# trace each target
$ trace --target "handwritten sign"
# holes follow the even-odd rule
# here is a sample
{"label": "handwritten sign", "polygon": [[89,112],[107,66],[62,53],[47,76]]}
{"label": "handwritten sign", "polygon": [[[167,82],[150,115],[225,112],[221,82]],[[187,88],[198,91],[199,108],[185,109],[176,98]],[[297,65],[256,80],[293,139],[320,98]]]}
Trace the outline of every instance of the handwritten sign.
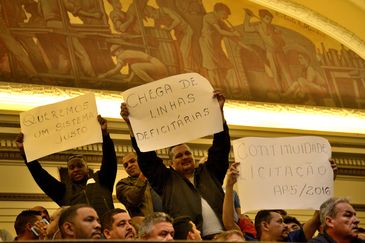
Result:
{"label": "handwritten sign", "polygon": [[130,113],[129,117],[137,143],[141,151],[150,151],[163,148],[182,143],[201,137],[215,133],[223,130],[221,113],[218,102],[213,96],[213,89],[208,80],[196,73],[187,73],[166,78],[130,89],[123,93],[123,97],[128,107]]}
{"label": "handwritten sign", "polygon": [[320,137],[308,136],[306,137],[268,138],[254,138],[252,137],[244,138],[233,141],[233,146],[235,161],[240,162],[240,175],[238,180],[239,194],[240,198],[244,198],[244,202],[242,206],[244,212],[262,209],[319,209],[321,203],[333,195],[333,171],[328,160],[331,156],[331,147],[327,140]]}
{"label": "handwritten sign", "polygon": [[50,154],[93,143],[102,142],[101,128],[97,120],[97,111],[95,97],[92,93],[81,96],[57,103],[38,107],[20,114],[20,118],[21,130],[24,135],[24,147],[28,162],[32,161]]}

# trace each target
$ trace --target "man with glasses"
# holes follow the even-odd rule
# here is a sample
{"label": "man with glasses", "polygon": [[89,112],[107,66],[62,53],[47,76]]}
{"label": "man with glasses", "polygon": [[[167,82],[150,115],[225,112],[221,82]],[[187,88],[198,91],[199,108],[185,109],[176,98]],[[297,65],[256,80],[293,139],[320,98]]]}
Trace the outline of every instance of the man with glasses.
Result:
{"label": "man with glasses", "polygon": [[36,161],[28,162],[25,155],[23,144],[24,136],[22,133],[18,135],[16,142],[19,149],[25,161],[28,168],[39,187],[54,201],[60,206],[73,205],[82,203],[90,205],[96,210],[99,216],[101,216],[107,211],[114,208],[112,196],[112,193],[117,171],[117,160],[113,141],[110,137],[107,128],[107,121],[99,115],[98,119],[103,135],[103,155],[100,170],[95,173],[90,172],[86,162],[82,155],[73,155],[69,157],[67,163],[68,173],[70,180],[65,182],[60,182],[47,172],[40,164],[36,159]]}

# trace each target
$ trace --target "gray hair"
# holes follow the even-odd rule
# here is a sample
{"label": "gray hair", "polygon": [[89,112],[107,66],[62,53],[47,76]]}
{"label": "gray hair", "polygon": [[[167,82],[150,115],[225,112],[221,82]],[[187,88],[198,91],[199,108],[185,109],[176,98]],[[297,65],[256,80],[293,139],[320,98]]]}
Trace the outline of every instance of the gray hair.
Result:
{"label": "gray hair", "polygon": [[323,229],[327,229],[326,221],[326,217],[336,218],[337,211],[336,206],[341,203],[346,203],[350,204],[349,200],[346,198],[341,198],[333,197],[322,203],[322,204],[320,207],[320,218],[321,224],[323,227]]}
{"label": "gray hair", "polygon": [[140,225],[139,230],[139,238],[142,239],[149,236],[152,232],[153,228],[154,225],[161,222],[168,222],[172,224],[174,222],[173,221],[172,217],[165,213],[161,212],[154,212],[153,214],[146,216]]}

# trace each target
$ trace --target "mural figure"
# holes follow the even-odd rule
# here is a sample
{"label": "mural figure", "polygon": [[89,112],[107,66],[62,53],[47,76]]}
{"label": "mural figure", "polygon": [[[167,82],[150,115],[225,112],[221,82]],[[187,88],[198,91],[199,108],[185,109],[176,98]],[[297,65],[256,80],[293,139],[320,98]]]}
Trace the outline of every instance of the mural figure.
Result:
{"label": "mural figure", "polygon": [[115,75],[118,75],[123,67],[128,64],[129,66],[129,77],[125,78],[124,81],[129,82],[134,80],[135,76],[141,80],[145,82],[151,82],[162,78],[167,76],[167,68],[160,60],[141,51],[135,50],[128,50],[119,45],[112,45],[110,49],[111,54],[117,58],[117,62],[115,67],[107,72],[98,76],[99,79],[101,79]]}
{"label": "mural figure", "polygon": [[[54,60],[58,60],[57,67],[53,71],[61,73],[68,73],[70,68],[70,60],[67,55],[68,49],[62,36],[65,34],[65,28],[63,20],[69,22],[66,14],[62,14],[61,9],[58,0],[39,0],[41,9],[46,23],[46,26],[53,29],[62,34],[50,34],[50,40],[53,46],[49,48],[55,48],[57,51],[56,56]],[[75,55],[81,66],[83,73],[88,76],[95,77],[95,73],[94,71],[88,55],[85,49],[77,38],[81,34],[74,33],[66,37],[66,41],[68,41],[72,46]],[[69,11],[75,11],[75,5],[68,0],[63,0],[64,7]],[[50,59],[54,59],[51,56]]]}
{"label": "mural figure", "polygon": [[320,105],[323,98],[327,95],[326,82],[323,76],[311,65],[310,61],[310,57],[303,53],[298,53],[298,60],[299,64],[303,67],[303,72],[301,76],[298,80],[291,84],[291,85],[285,93],[284,91],[283,97],[294,100],[294,101],[299,102],[310,105]]}
{"label": "mural figure", "polygon": [[[264,102],[295,103],[313,105],[365,108],[364,78],[361,74],[365,68],[365,60],[338,42],[339,49],[331,38],[323,38],[323,42],[316,41],[325,35],[295,19],[291,20],[288,16],[264,9],[251,3],[232,1],[205,0],[18,0],[0,0],[0,75],[4,81],[35,83],[39,84],[114,90],[123,90],[136,85],[183,72],[197,72],[206,77],[216,89],[224,90],[228,98]],[[235,6],[236,10],[244,10],[243,20],[232,18],[230,6]],[[213,5],[213,10],[207,13],[205,8]],[[247,7],[253,7],[250,11]]]}
{"label": "mural figure", "polygon": [[227,19],[231,12],[228,6],[222,3],[216,3],[214,6],[214,11],[206,14],[203,19],[203,25],[200,40],[200,46],[202,53],[203,61],[202,66],[207,70],[207,77],[214,88],[224,90],[228,85],[231,89],[231,91],[239,93],[241,91],[232,65],[224,51],[221,42],[224,37],[233,38],[241,37],[240,36],[239,32],[232,29],[227,26],[224,21]]}
{"label": "mural figure", "polygon": [[122,10],[122,5],[120,0],[108,0],[108,2],[112,5],[113,9],[109,14],[109,16],[113,24],[115,31],[122,33],[130,33],[137,34],[138,32],[137,33],[133,33],[133,31],[129,30],[132,24],[135,20],[135,16],[133,15],[127,15],[127,13],[123,11]]}
{"label": "mural figure", "polygon": [[[23,70],[29,75],[32,76],[36,76],[37,72],[30,59],[28,54],[24,49],[22,45],[14,38],[8,29],[1,15],[0,17],[0,39],[6,48],[14,57],[18,62]],[[2,7],[2,5],[1,4],[0,7],[0,11]]]}
{"label": "mural figure", "polygon": [[273,16],[270,12],[265,9],[259,9],[260,22],[251,22],[251,18],[256,17],[251,10],[245,8],[244,29],[245,32],[257,32],[261,38],[263,42],[266,53],[266,61],[269,63],[270,71],[265,70],[267,74],[271,75],[275,82],[276,88],[276,92],[280,92],[284,91],[292,80],[291,75],[284,51],[283,50],[285,43],[279,31],[272,23]]}
{"label": "mural figure", "polygon": [[147,16],[153,18],[155,22],[155,26],[159,28],[165,27],[169,31],[173,30],[181,53],[185,72],[186,71],[192,71],[192,50],[191,50],[193,30],[189,25],[177,12],[170,8],[166,5],[164,0],[156,0],[156,2],[159,7],[158,9],[148,6]]}
{"label": "mural figure", "polygon": [[101,25],[105,24],[103,18],[104,14],[100,9],[100,5],[99,0],[70,0],[68,4],[68,11],[69,11],[76,17],[80,18],[80,20],[84,23],[82,24],[91,25]]}
{"label": "mural figure", "polygon": [[202,55],[199,43],[199,40],[201,33],[203,21],[203,18],[206,13],[202,0],[183,0],[185,1],[177,0],[173,0],[175,4],[171,4],[171,6],[175,6],[175,9],[178,14],[183,17],[183,18],[193,30],[191,50],[192,50],[192,70],[200,72],[202,67]]}

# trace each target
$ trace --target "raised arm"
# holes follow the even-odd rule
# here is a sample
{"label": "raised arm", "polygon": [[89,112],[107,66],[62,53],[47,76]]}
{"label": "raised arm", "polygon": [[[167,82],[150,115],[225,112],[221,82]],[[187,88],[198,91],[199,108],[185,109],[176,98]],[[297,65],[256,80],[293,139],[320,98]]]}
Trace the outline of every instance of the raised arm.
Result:
{"label": "raised arm", "polygon": [[244,28],[244,32],[255,32],[256,30],[255,26],[250,22],[251,18],[253,15],[252,11],[248,9],[245,9],[244,22],[243,26]]}
{"label": "raised arm", "polygon": [[207,167],[215,176],[222,184],[229,164],[229,154],[231,145],[230,143],[230,139],[228,127],[224,119],[224,115],[223,110],[225,99],[224,94],[219,91],[214,91],[213,98],[217,99],[221,110],[223,123],[223,131],[214,135],[213,142],[212,146],[208,149],[208,158],[206,164]]}
{"label": "raised arm", "polygon": [[45,170],[44,170],[40,164],[36,159],[36,161],[28,162],[24,151],[24,134],[20,133],[16,139],[16,143],[19,150],[33,178],[41,189],[46,194],[54,201],[60,206],[63,206],[62,200],[66,189],[65,184],[59,181],[51,175]]}
{"label": "raised arm", "polygon": [[126,103],[121,103],[121,115],[124,120],[129,128],[130,132],[132,145],[136,152],[139,166],[142,172],[149,182],[152,188],[160,195],[162,194],[163,190],[167,180],[171,176],[171,171],[163,164],[163,160],[157,156],[156,151],[145,152],[141,152],[137,144],[135,137],[134,138],[132,127],[129,118],[129,113],[128,108]]}
{"label": "raised arm", "polygon": [[225,230],[237,230],[241,231],[240,227],[234,222],[234,211],[233,188],[234,184],[237,182],[237,178],[239,174],[237,167],[240,164],[237,162],[231,165],[227,173],[227,178],[225,190],[225,195],[223,205],[222,219]]}
{"label": "raised arm", "polygon": [[112,193],[114,185],[114,184],[117,172],[117,159],[114,144],[111,138],[110,137],[107,127],[107,121],[99,115],[98,116],[97,118],[100,125],[102,131],[103,141],[102,150],[103,148],[103,155],[100,169],[99,174],[100,183],[107,187]]}
{"label": "raised arm", "polygon": [[[317,229],[319,229],[320,223],[320,215],[319,210],[316,210],[313,215],[303,226],[303,228],[304,234],[307,240],[313,239],[312,238]],[[333,180],[335,180],[337,175],[337,171],[338,169],[335,160],[331,158],[330,160],[329,158],[329,162],[333,171]]]}

